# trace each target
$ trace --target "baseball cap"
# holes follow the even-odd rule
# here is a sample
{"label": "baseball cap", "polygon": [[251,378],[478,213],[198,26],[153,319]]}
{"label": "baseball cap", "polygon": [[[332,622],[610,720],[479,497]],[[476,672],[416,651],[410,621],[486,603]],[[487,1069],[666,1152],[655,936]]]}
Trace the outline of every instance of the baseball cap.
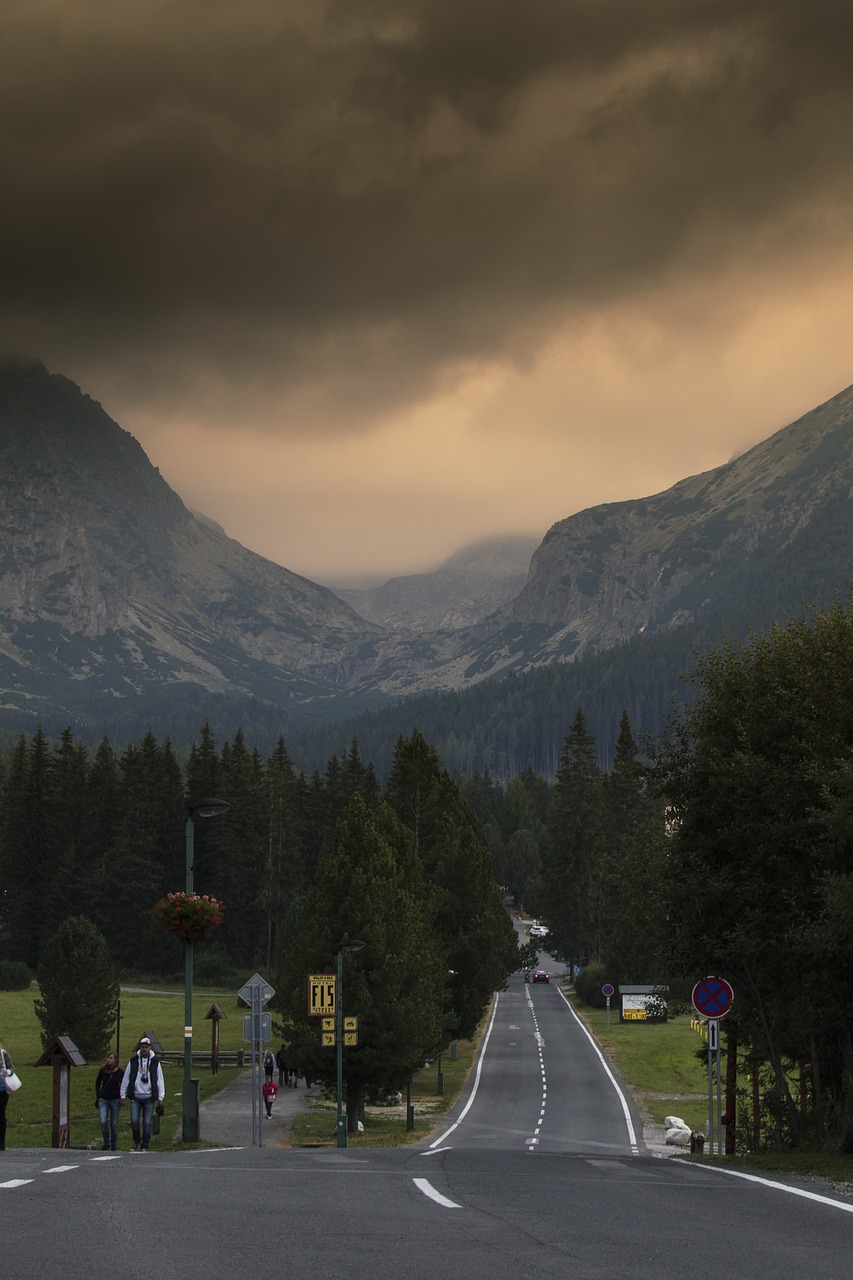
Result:
{"label": "baseball cap", "polygon": [[147,1037],[142,1037],[140,1041],[140,1045],[151,1045],[151,1040]]}

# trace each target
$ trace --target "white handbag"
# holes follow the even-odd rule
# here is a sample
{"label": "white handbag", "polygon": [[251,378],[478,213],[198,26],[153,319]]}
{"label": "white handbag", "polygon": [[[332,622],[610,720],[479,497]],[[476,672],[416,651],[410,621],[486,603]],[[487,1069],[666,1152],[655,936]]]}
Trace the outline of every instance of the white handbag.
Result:
{"label": "white handbag", "polygon": [[3,1081],[6,1091],[11,1093],[16,1091],[21,1088],[22,1083],[16,1072],[7,1070]]}

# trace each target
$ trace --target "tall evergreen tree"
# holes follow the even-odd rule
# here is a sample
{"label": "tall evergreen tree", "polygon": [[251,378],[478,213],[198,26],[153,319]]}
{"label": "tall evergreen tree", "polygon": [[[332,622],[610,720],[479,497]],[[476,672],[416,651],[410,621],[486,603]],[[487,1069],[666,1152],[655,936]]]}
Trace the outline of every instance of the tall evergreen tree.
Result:
{"label": "tall evergreen tree", "polygon": [[335,971],[337,953],[344,939],[356,938],[366,944],[357,954],[344,953],[342,1007],[345,1014],[358,1016],[358,1047],[344,1049],[344,1076],[349,1127],[353,1128],[365,1095],[399,1087],[441,1043],[444,1032],[443,994],[447,961],[430,921],[429,894],[417,860],[412,855],[410,838],[390,811],[372,814],[360,796],[355,796],[339,822],[335,849],[320,862],[317,884],[302,904],[296,928],[285,944],[282,966],[284,984],[281,1005],[292,1026],[290,1047],[306,1074],[331,1086],[336,1078],[336,1051],[321,1048],[318,1022],[305,1016],[308,974]]}
{"label": "tall evergreen tree", "polygon": [[547,895],[544,917],[559,948],[571,962],[582,963],[597,957],[601,949],[605,889],[602,876],[603,819],[602,800],[602,777],[596,761],[595,743],[588,731],[583,711],[578,709],[564,744],[548,821],[549,841],[544,879]]}
{"label": "tall evergreen tree", "polygon": [[492,870],[491,853],[479,824],[448,773],[442,767],[440,757],[416,729],[409,740],[399,740],[386,791],[386,798],[403,824],[412,832],[415,850],[433,890],[435,928],[448,957],[447,1007],[455,1021],[455,1033],[460,1039],[472,1036],[494,992],[504,986],[508,975],[518,967],[518,942]]}
{"label": "tall evergreen tree", "polygon": [[64,921],[44,946],[37,975],[41,998],[35,1001],[35,1010],[42,1027],[42,1043],[45,1047],[58,1035],[68,1035],[86,1059],[93,1061],[105,1052],[116,1024],[119,989],[106,940],[87,918],[77,916]]}

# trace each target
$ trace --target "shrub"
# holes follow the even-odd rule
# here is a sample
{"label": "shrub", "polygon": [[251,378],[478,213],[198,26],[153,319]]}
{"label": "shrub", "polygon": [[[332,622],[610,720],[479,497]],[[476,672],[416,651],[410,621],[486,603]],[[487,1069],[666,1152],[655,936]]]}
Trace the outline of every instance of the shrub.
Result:
{"label": "shrub", "polygon": [[576,978],[574,984],[576,993],[581,1001],[591,1007],[605,1008],[606,1000],[601,988],[608,980],[608,972],[604,964],[593,962],[582,969]]}
{"label": "shrub", "polygon": [[32,976],[26,964],[22,961],[0,960],[0,990],[7,991],[17,991],[26,990],[31,984]]}

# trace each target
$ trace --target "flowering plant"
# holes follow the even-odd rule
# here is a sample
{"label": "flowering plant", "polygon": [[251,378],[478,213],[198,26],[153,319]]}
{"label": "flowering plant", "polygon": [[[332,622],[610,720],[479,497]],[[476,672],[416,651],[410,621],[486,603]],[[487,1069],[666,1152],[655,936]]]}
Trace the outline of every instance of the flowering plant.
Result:
{"label": "flowering plant", "polygon": [[156,902],[152,910],[152,915],[167,931],[176,935],[188,943],[208,939],[222,923],[225,907],[223,903],[208,895],[188,894],[177,890]]}

